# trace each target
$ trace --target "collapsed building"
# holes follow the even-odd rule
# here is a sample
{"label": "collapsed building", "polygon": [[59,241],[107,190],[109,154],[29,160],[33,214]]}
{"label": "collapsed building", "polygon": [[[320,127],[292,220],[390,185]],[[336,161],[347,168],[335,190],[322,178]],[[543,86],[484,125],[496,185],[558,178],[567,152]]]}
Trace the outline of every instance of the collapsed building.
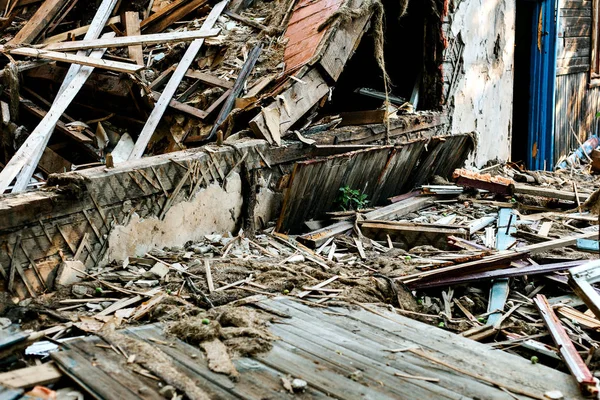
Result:
{"label": "collapsed building", "polygon": [[[595,177],[579,171],[576,178],[529,172],[515,164],[504,165],[524,137],[513,128],[513,103],[522,95],[514,71],[518,8],[513,0],[488,1],[452,0],[381,2],[377,0],[151,1],[1,0],[4,55],[0,175],[0,262],[5,298],[3,313],[1,389],[16,397],[33,386],[55,394],[71,383],[91,398],[279,398],[293,395],[306,398],[491,397],[569,398],[597,393],[597,382],[586,366],[573,371],[573,354],[589,352],[589,365],[599,344],[577,326],[568,326],[580,352],[563,342],[553,347],[536,340],[542,327],[567,337],[538,286],[522,296],[522,276],[542,274],[554,276],[570,268],[583,268],[591,253],[547,255],[556,249],[581,246],[598,235],[596,218],[583,209],[594,210]],[[593,299],[565,304],[556,302],[559,315],[592,330],[599,327]],[[453,289],[422,296],[433,288],[493,280],[489,297],[477,288],[453,298]],[[518,344],[547,358],[541,361],[577,377],[494,348]],[[461,171],[464,166],[486,169],[493,177]],[[577,215],[560,213],[568,207],[579,208]],[[289,319],[284,325],[273,322],[274,317]],[[30,379],[42,371],[47,379]]]}

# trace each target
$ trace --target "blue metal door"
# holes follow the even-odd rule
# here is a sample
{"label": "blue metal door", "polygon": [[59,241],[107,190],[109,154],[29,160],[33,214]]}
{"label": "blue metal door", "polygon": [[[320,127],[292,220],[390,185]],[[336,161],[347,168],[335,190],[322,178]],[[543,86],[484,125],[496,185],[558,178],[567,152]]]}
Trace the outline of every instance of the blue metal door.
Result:
{"label": "blue metal door", "polygon": [[556,0],[541,0],[536,3],[532,24],[533,34],[531,53],[530,105],[529,110],[527,168],[534,170],[552,170],[554,166],[554,120],[555,98],[556,68],[557,32]]}

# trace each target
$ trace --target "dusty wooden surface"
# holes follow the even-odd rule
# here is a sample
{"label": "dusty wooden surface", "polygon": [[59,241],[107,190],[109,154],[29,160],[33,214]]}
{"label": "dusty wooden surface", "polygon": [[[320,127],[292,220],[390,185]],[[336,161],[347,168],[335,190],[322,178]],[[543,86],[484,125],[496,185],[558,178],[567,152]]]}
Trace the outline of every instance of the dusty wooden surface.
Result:
{"label": "dusty wooden surface", "polygon": [[[270,330],[281,339],[273,342],[272,350],[254,357],[234,359],[234,363],[241,376],[237,382],[209,370],[203,351],[174,338],[165,336],[160,325],[150,325],[127,329],[125,333],[150,344],[165,352],[176,369],[191,379],[213,399],[235,398],[244,399],[289,399],[280,378],[290,375],[308,382],[307,391],[294,396],[300,399],[336,398],[341,399],[434,399],[449,398],[513,399],[512,395],[483,381],[492,380],[507,390],[521,390],[540,398],[549,390],[560,390],[567,399],[580,398],[578,388],[571,376],[440,329],[379,309],[375,313],[361,309],[332,308],[328,309],[312,308],[284,297],[257,302],[256,307],[290,316],[271,325]],[[158,381],[133,372],[125,357],[100,343],[96,336],[69,342],[69,348],[52,355],[63,372],[74,378],[98,398],[135,398],[158,399]],[[469,376],[433,362],[431,358],[469,372]],[[440,380],[435,382],[397,376],[397,374]]]}

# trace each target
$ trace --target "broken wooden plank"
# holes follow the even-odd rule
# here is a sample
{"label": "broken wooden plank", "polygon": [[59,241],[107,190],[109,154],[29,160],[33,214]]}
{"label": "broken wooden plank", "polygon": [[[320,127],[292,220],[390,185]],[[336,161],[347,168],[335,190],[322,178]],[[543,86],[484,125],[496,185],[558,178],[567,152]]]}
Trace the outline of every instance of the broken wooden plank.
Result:
{"label": "broken wooden plank", "polygon": [[416,281],[427,282],[435,280],[439,277],[461,276],[478,272],[483,272],[498,269],[503,269],[509,267],[512,262],[526,258],[529,253],[521,251],[506,251],[501,253],[487,256],[479,260],[471,261],[464,263],[457,264],[428,271],[420,272],[396,278],[409,285]]}
{"label": "broken wooden plank", "polygon": [[[71,82],[68,88],[58,96],[49,111],[44,118],[11,159],[0,173],[0,193],[4,193],[13,179],[18,176],[17,182],[12,191],[15,192],[23,191],[28,184],[43,153],[43,151],[60,117],[77,94],[87,78],[92,72],[94,68],[88,67],[84,67]],[[104,54],[104,50],[99,50],[92,53],[90,57],[95,57],[99,58]]]}
{"label": "broken wooden plank", "polygon": [[96,316],[106,316],[111,314],[121,309],[125,308],[138,302],[142,300],[142,298],[139,294],[135,296],[130,298],[125,298],[118,301],[114,303],[105,309],[96,314]]}
{"label": "broken wooden plank", "polygon": [[212,140],[220,126],[224,122],[234,106],[236,98],[240,95],[245,86],[246,82],[250,75],[262,51],[262,44],[253,47],[249,54],[242,68],[228,97],[223,105],[211,130],[206,140]]}
{"label": "broken wooden plank", "polygon": [[[142,30],[152,33],[161,32],[173,24],[207,3],[209,0],[192,0],[190,1],[187,0],[183,1],[177,1],[171,4],[176,7],[166,10],[168,11],[154,18],[159,13],[155,13],[146,20],[142,21]],[[152,19],[152,21],[147,21]]]}
{"label": "broken wooden plank", "polygon": [[[180,111],[188,114],[200,119],[205,119],[209,114],[205,111],[199,109],[190,105],[180,102],[172,98],[169,103],[169,107],[173,108]],[[152,92],[152,96],[155,101],[159,101],[161,94],[157,92]]]}
{"label": "broken wooden plank", "polygon": [[582,239],[589,239],[598,237],[598,232],[587,232],[589,233],[578,234],[580,235],[568,236],[563,238],[551,240],[545,242],[539,243],[523,246],[518,248],[518,250],[523,250],[527,251],[532,254],[536,254],[557,248],[572,246],[577,244],[577,240]]}
{"label": "broken wooden plank", "polygon": [[212,86],[223,87],[221,88],[229,89],[233,88],[233,83],[216,77],[210,74],[200,71],[189,69],[185,75],[186,77],[199,80],[204,83],[208,84]]}
{"label": "broken wooden plank", "polygon": [[[429,197],[413,197],[378,209],[365,214],[365,218],[372,220],[392,220],[419,210],[433,204],[435,198]],[[348,221],[342,221],[331,225],[305,234],[298,237],[299,241],[312,248],[317,248],[334,236],[352,229],[354,224]]]}
{"label": "broken wooden plank", "polygon": [[62,377],[62,373],[51,362],[40,365],[18,369],[0,374],[0,385],[18,389],[28,389],[38,385],[45,386],[57,382]]}
{"label": "broken wooden plank", "polygon": [[[523,194],[534,196],[538,196],[543,197],[554,199],[571,201],[576,202],[577,198],[574,192],[553,189],[544,187],[534,186],[523,184],[515,184],[514,193]],[[584,193],[579,193],[578,196],[580,202],[582,203],[586,201],[589,195]]]}
{"label": "broken wooden plank", "polygon": [[308,289],[297,294],[297,297],[301,298],[305,297],[311,293],[312,291],[320,289],[326,286],[335,281],[340,277],[336,275],[324,281],[309,288]]}
{"label": "broken wooden plank", "polygon": [[[127,36],[132,37],[141,35],[141,29],[140,24],[141,22],[140,17],[138,12],[130,11],[125,12],[124,19],[125,31]],[[139,65],[144,65],[144,59],[143,48],[141,44],[136,45],[130,45],[128,48],[128,52],[129,58],[135,61]]]}
{"label": "broken wooden plank", "polygon": [[412,288],[421,290],[439,287],[445,287],[470,283],[475,282],[481,282],[494,279],[548,274],[554,272],[564,271],[583,264],[587,261],[579,260],[575,261],[540,265],[535,265],[524,267],[514,268],[514,267],[474,273],[458,276],[441,276],[436,279],[422,281],[418,281],[413,284],[408,284]]}
{"label": "broken wooden plank", "polygon": [[[300,77],[301,82],[296,81],[291,87],[283,92],[280,96],[264,109],[267,112],[262,112],[250,121],[250,126],[252,130],[257,136],[266,140],[271,144],[275,144],[277,138],[283,137],[287,130],[307,112],[323,97],[329,93],[329,87],[317,69],[311,69],[304,75]],[[274,119],[272,126],[279,127],[279,129],[269,127],[267,119],[269,116]]]}
{"label": "broken wooden plank", "polygon": [[[74,41],[44,45],[39,50],[62,52],[67,52],[79,50],[84,50],[104,48],[112,48],[169,43],[190,41],[198,39],[212,37],[216,36],[220,33],[220,29],[209,29],[201,28],[203,29],[178,32],[180,31],[163,33],[109,38],[90,40]],[[11,54],[14,54],[11,50]]]}
{"label": "broken wooden plank", "polygon": [[[204,43],[204,39],[196,39],[189,46],[163,91],[144,127],[138,138],[131,154],[129,160],[137,159],[141,158],[146,149],[146,147],[158,125],[161,120],[164,113],[178,88],[181,81]],[[209,15],[203,24],[201,30],[207,30],[212,29],[228,2],[228,0],[224,0],[214,6]]]}
{"label": "broken wooden plank", "polygon": [[56,17],[65,5],[69,3],[69,0],[46,0],[38,9],[35,14],[31,17],[23,27],[10,42],[11,45],[30,44],[41,34]]}
{"label": "broken wooden plank", "polygon": [[575,377],[584,396],[597,396],[599,391],[598,383],[598,379],[594,377],[572,343],[571,339],[567,333],[544,295],[539,294],[534,298],[534,302],[559,351],[562,358],[567,365],[572,375]]}
{"label": "broken wooden plank", "polygon": [[397,222],[365,220],[367,221],[357,221],[361,231],[365,236],[375,240],[385,240],[388,235],[394,243],[400,244],[401,248],[408,250],[418,246],[430,245],[439,249],[448,249],[448,236],[452,236],[461,238],[468,239],[468,230],[463,227],[455,226],[445,226],[432,224],[399,223]]}
{"label": "broken wooden plank", "polygon": [[117,72],[130,73],[135,73],[144,67],[142,66],[116,61],[104,60],[94,57],[89,57],[40,49],[22,47],[16,49],[10,50],[10,54],[15,55],[20,55],[30,57],[65,62],[84,66],[95,67]]}

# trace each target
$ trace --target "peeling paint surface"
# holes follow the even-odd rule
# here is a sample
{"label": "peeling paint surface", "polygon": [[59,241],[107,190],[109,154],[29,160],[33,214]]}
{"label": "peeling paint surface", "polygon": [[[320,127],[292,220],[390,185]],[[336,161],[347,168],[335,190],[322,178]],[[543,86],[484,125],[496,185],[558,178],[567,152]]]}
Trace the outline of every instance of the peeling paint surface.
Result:
{"label": "peeling paint surface", "polygon": [[228,178],[225,188],[215,183],[199,191],[191,200],[178,203],[169,210],[163,221],[155,217],[142,219],[135,213],[126,226],[116,226],[110,236],[106,260],[123,260],[130,255],[140,257],[155,247],[160,248],[178,246],[183,246],[186,242],[199,240],[206,234],[231,232],[235,229],[241,213],[243,200],[241,194],[241,180],[239,174],[235,173]]}
{"label": "peeling paint surface", "polygon": [[461,2],[452,19],[451,31],[455,35],[461,34],[465,44],[464,53],[464,75],[458,83],[453,100],[454,106],[452,113],[452,133],[477,132],[478,147],[470,162],[480,168],[489,160],[508,160],[510,156],[511,129],[513,94],[514,42],[516,0],[470,0]]}

